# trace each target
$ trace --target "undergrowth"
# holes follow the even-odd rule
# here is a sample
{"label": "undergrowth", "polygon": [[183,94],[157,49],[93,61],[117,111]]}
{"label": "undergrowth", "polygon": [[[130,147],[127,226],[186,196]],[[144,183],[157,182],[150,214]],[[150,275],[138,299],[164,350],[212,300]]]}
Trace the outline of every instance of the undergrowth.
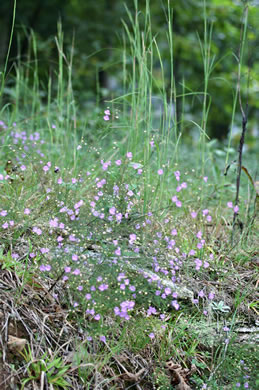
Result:
{"label": "undergrowth", "polygon": [[[52,81],[47,85],[47,104],[41,101],[37,68],[30,69],[31,64],[18,64],[14,90],[15,101],[1,107],[0,129],[0,298],[2,305],[0,316],[2,353],[0,367],[0,380],[4,388],[29,389],[38,384],[54,389],[73,387],[77,389],[215,389],[256,388],[259,382],[254,369],[257,363],[255,332],[258,303],[255,290],[258,285],[257,228],[256,214],[258,207],[255,172],[243,167],[247,175],[242,182],[239,203],[235,205],[235,163],[227,165],[235,150],[231,145],[231,135],[227,147],[208,140],[206,124],[209,112],[208,93],[209,80],[215,59],[210,57],[211,30],[208,25],[204,6],[204,43],[200,40],[205,79],[200,124],[194,123],[199,132],[199,140],[192,152],[184,144],[178,131],[178,120],[169,108],[176,103],[173,79],[169,107],[165,90],[160,90],[165,110],[161,115],[162,130],[155,130],[152,114],[153,57],[157,56],[163,69],[163,64],[156,41],[151,32],[151,18],[147,3],[144,36],[140,32],[140,25],[129,15],[132,31],[126,23],[125,28],[135,62],[132,73],[124,62],[124,85],[131,92],[108,103],[102,110],[98,107],[85,121],[75,104],[72,86],[72,54],[68,59],[63,51],[63,37],[60,23],[56,42],[60,58],[56,94],[52,96]],[[172,45],[171,11],[168,7],[168,42]],[[238,224],[232,245],[233,213]],[[37,55],[37,39],[32,35],[33,55]],[[30,116],[28,112],[28,100],[33,108]],[[64,61],[68,72],[64,74]]]}

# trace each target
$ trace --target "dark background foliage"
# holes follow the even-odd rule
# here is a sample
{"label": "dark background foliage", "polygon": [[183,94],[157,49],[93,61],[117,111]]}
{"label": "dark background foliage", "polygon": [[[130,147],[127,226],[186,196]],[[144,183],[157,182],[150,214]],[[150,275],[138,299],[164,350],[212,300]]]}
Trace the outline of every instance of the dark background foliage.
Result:
{"label": "dark background foliage", "polygon": [[[57,51],[54,38],[57,32],[57,20],[61,21],[64,34],[64,46],[67,53],[74,47],[73,83],[78,101],[94,100],[98,86],[104,99],[120,94],[122,61],[121,50],[123,46],[123,35],[125,33],[122,20],[129,22],[125,4],[134,16],[136,1],[130,0],[17,0],[15,31],[8,68],[10,73],[14,72],[14,65],[19,58],[22,63],[27,61],[30,50],[30,39],[31,29],[35,33],[38,43],[39,73],[43,82],[57,67]],[[209,85],[209,90],[212,100],[208,125],[211,137],[224,138],[228,131],[231,118],[234,91],[236,87],[237,62],[242,24],[242,16],[244,1],[236,0],[209,0],[207,4],[208,22],[213,23],[212,46],[212,55],[216,56],[215,66]],[[173,10],[174,50],[175,65],[174,74],[177,89],[180,94],[182,80],[190,91],[203,91],[203,65],[198,36],[203,39],[204,26],[203,19],[203,1],[191,0],[169,0]],[[250,2],[249,13],[248,40],[245,56],[246,67],[244,85],[246,85],[249,73],[249,117],[256,121],[256,113],[259,103],[255,97],[259,89],[259,45],[258,26],[259,14],[258,3]],[[153,34],[157,37],[163,60],[169,89],[170,70],[170,58],[165,34],[167,29],[166,16],[167,1],[150,1]],[[0,66],[2,69],[6,57],[12,22],[13,0],[0,0]],[[199,113],[200,105],[197,99],[189,103],[189,111]],[[138,0],[138,9],[143,12],[144,19],[146,0]],[[244,98],[248,95],[244,89]]]}

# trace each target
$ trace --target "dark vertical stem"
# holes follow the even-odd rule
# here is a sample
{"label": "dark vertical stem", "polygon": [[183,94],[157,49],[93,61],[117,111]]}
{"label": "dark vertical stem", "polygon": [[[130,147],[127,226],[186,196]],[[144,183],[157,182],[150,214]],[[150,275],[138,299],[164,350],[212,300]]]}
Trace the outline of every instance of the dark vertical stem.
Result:
{"label": "dark vertical stem", "polygon": [[[248,105],[246,102],[246,106],[245,111],[242,103],[241,90],[241,74],[245,43],[247,27],[248,9],[248,5],[246,0],[244,10],[244,24],[240,34],[239,60],[238,75],[237,91],[238,91],[239,104],[242,117],[242,131],[239,144],[238,151],[238,161],[236,183],[236,189],[235,206],[238,206],[239,200],[240,183],[242,166],[242,157],[243,149],[247,127],[247,123],[248,119],[247,118]],[[236,227],[237,223],[238,212],[234,209],[233,222],[233,226],[231,238],[232,246]],[[248,82],[249,84],[249,77]]]}
{"label": "dark vertical stem", "polygon": [[[235,206],[238,206],[239,200],[240,183],[242,166],[242,157],[243,149],[247,127],[247,120],[248,122],[247,114],[247,110],[248,106],[246,104],[246,112],[244,112],[242,105],[240,93],[240,90],[239,93],[239,99],[242,117],[242,131],[239,144],[238,151],[238,165],[237,170],[236,185],[236,189]],[[233,220],[232,241],[233,245],[233,241],[235,230],[237,223],[237,219],[238,213],[234,211]]]}
{"label": "dark vertical stem", "polygon": [[[242,156],[244,143],[246,130],[247,130],[247,117],[246,115],[242,113],[242,133],[240,139],[238,151],[238,165],[236,183],[236,192],[235,205],[238,205],[239,201],[240,180],[241,176],[242,162]],[[235,213],[234,216],[233,223],[235,223],[237,213]]]}

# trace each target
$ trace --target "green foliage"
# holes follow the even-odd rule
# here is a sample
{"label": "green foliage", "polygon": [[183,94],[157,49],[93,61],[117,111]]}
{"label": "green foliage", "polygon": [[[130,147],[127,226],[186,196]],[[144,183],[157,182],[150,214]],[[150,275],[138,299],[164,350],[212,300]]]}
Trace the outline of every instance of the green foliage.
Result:
{"label": "green foliage", "polygon": [[21,390],[25,389],[28,383],[34,380],[40,380],[42,376],[46,378],[47,384],[52,386],[55,389],[62,389],[66,390],[71,388],[71,384],[66,380],[66,374],[70,367],[70,365],[65,365],[61,358],[51,358],[45,354],[41,357],[36,359],[32,357],[32,353],[29,346],[27,349],[20,353],[23,357],[27,365],[27,377],[22,380],[22,385]]}
{"label": "green foliage", "polygon": [[230,307],[226,305],[225,305],[223,301],[219,301],[221,302],[212,302],[211,306],[212,308],[212,310],[217,311],[221,313],[228,313],[230,311]]}
{"label": "green foliage", "polygon": [[[230,134],[228,146],[208,137],[220,127],[219,137],[226,133],[230,123],[240,119],[236,115],[237,87],[232,101],[237,72],[241,75],[241,92],[245,95],[243,74],[248,71],[249,47],[241,43],[242,61],[238,59],[240,24],[244,26],[253,48],[256,39],[254,32],[257,11],[252,5],[249,10],[249,22],[242,20],[242,2],[223,1],[199,2],[188,0],[174,2],[174,9],[162,7],[160,2],[133,1],[124,8],[120,2],[68,0],[62,3],[63,21],[59,21],[54,53],[54,40],[45,41],[44,37],[56,28],[55,13],[51,14],[49,21],[55,20],[48,32],[42,21],[30,36],[24,28],[27,48],[19,47],[19,56],[12,75],[4,86],[4,103],[0,112],[0,226],[1,270],[22,279],[14,298],[21,297],[24,289],[38,288],[37,297],[44,291],[40,308],[47,311],[44,321],[50,326],[54,313],[48,316],[49,302],[44,307],[44,296],[51,297],[73,329],[80,332],[73,358],[73,369],[79,373],[77,380],[89,389],[98,376],[111,388],[125,371],[116,356],[125,349],[136,356],[142,355],[147,359],[150,382],[161,390],[169,389],[171,382],[163,364],[171,358],[185,369],[193,363],[200,370],[191,378],[195,386],[202,386],[206,381],[214,389],[235,383],[242,357],[248,359],[249,369],[256,361],[254,348],[239,351],[235,344],[234,326],[238,317],[243,321],[247,313],[256,312],[258,303],[254,294],[255,274],[249,273],[249,282],[243,278],[253,265],[251,258],[255,246],[254,223],[256,208],[254,154],[244,153],[245,160],[238,215],[245,228],[238,236],[240,243],[234,248],[229,244],[235,187],[235,150],[231,145],[234,137]],[[44,378],[55,388],[69,389],[70,366],[57,353],[42,353],[35,358],[29,348],[22,355],[27,365],[22,386]],[[33,14],[42,11],[51,13],[61,2],[57,1],[40,3],[24,0],[24,14],[18,8],[19,22],[27,23]],[[101,83],[102,72],[117,77],[115,91]],[[107,109],[109,114],[105,121],[100,100],[106,96],[112,98]],[[97,104],[83,102],[97,88]],[[77,24],[76,43],[71,44],[71,28]],[[251,71],[257,88],[256,64],[251,60]],[[189,295],[178,295],[178,287],[188,288]],[[154,94],[161,103],[156,118]],[[257,104],[249,96],[252,115]],[[247,252],[246,256],[238,254],[245,243]],[[136,365],[126,358],[128,370]],[[193,135],[185,144],[184,133]],[[85,92],[85,80],[89,81],[89,91]],[[229,329],[223,325],[230,320]],[[114,13],[118,16],[112,25]],[[85,14],[91,19],[85,23]],[[234,281],[230,290],[229,279]]]}
{"label": "green foliage", "polygon": [[[34,29],[38,44],[38,67],[41,78],[46,78],[50,74],[54,76],[58,62],[53,38],[56,32],[56,20],[61,17],[64,32],[64,48],[67,53],[74,52],[73,79],[75,94],[82,105],[86,104],[85,100],[92,96],[93,100],[117,96],[131,91],[125,91],[123,86],[124,60],[128,66],[133,60],[123,29],[122,20],[129,25],[129,17],[126,7],[118,0],[111,3],[106,0],[84,2],[73,0],[38,1],[24,0],[17,3],[16,28],[10,63],[10,67],[16,57],[19,64],[22,64],[27,55],[29,64],[33,57],[33,45],[30,39],[30,29]],[[201,76],[204,72],[199,41],[205,42],[203,14],[204,14],[204,3],[191,0],[178,0],[173,2],[170,21],[173,33],[172,47],[168,43],[166,23],[167,5],[159,2],[147,2],[142,0],[132,1],[126,3],[130,13],[134,14],[135,4],[140,12],[129,28],[130,33],[134,28],[134,24],[139,19],[139,33],[154,38],[162,59],[162,70],[159,55],[153,50],[153,59],[149,59],[154,63],[152,94],[160,96],[163,83],[168,99],[172,91],[171,76],[174,80],[175,94],[179,96],[184,92],[192,93],[184,99],[184,106],[179,102],[177,109],[178,121],[183,114],[187,116],[192,115],[196,122],[202,111],[201,95],[191,95],[195,91],[203,92],[204,88]],[[244,2],[228,0],[224,1],[213,0],[206,2],[206,18],[208,30],[212,27],[212,41],[209,54],[214,61],[208,87],[210,103],[210,115],[208,119],[209,136],[223,139],[228,133],[231,121],[233,97],[233,89],[236,83],[235,77],[240,39],[240,29],[243,24],[242,15]],[[249,74],[250,93],[248,99],[251,117],[256,116],[258,101],[250,91],[258,91],[258,66],[257,33],[258,7],[251,2],[246,2],[249,9],[248,32],[248,43],[245,53],[246,73]],[[10,13],[9,1],[3,0],[0,7],[0,16]],[[1,24],[6,31],[10,29],[11,16],[2,18]],[[8,33],[0,37],[5,53],[8,43]],[[187,121],[182,127],[185,135],[192,127]],[[172,48],[174,53],[174,65],[172,70],[170,54]],[[246,99],[245,87],[246,81],[242,81],[244,99]],[[42,96],[46,99],[46,91],[41,87]],[[75,32],[75,42],[72,44],[72,33]],[[150,26],[145,22],[150,18]],[[115,79],[115,87],[111,86]],[[9,85],[14,86],[10,79]],[[27,73],[32,71],[27,68]]]}

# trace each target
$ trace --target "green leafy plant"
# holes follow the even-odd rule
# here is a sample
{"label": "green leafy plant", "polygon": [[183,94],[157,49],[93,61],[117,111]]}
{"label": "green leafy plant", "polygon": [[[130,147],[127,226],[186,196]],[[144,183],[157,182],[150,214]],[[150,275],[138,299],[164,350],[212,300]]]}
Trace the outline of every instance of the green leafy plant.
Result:
{"label": "green leafy plant", "polygon": [[222,301],[218,301],[220,302],[212,302],[211,304],[211,308],[215,311],[223,313],[227,313],[232,309],[229,306],[225,305],[226,304]]}
{"label": "green leafy plant", "polygon": [[27,378],[22,379],[22,385],[21,390],[23,390],[26,384],[34,380],[40,381],[43,375],[46,379],[48,384],[53,385],[55,389],[61,388],[65,390],[72,386],[71,385],[64,376],[70,368],[70,365],[65,365],[60,357],[53,358],[49,357],[46,353],[40,358],[34,359],[32,355],[30,347],[27,347],[27,349],[20,353],[26,361],[27,365]]}

